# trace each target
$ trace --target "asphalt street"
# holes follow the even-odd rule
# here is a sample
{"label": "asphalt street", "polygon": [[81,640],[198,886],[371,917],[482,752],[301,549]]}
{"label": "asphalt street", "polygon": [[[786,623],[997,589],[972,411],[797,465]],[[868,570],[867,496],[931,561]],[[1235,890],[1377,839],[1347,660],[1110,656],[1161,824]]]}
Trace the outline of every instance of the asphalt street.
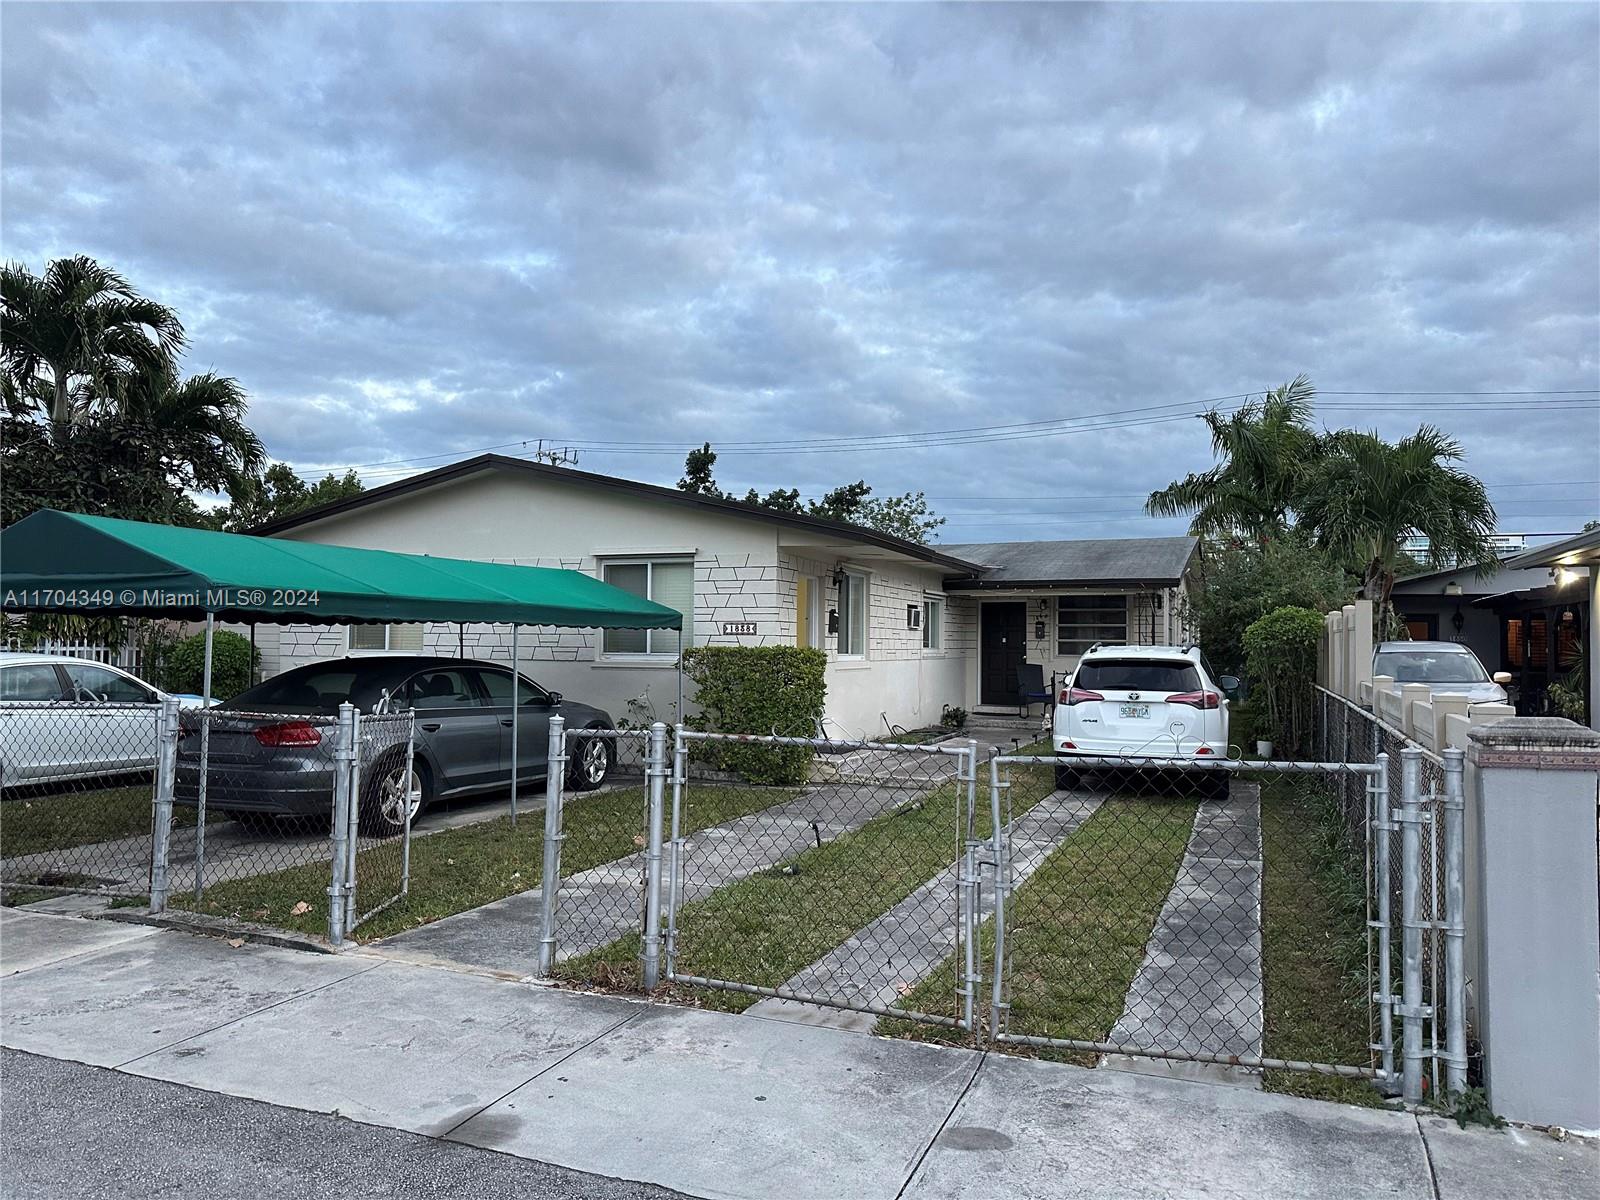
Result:
{"label": "asphalt street", "polygon": [[655,1186],[610,1179],[465,1145],[54,1059],[0,1050],[0,1196],[8,1200],[123,1200],[133,1197],[198,1198],[264,1197],[291,1200],[404,1196],[416,1200],[469,1196],[481,1200],[663,1200],[681,1195]]}

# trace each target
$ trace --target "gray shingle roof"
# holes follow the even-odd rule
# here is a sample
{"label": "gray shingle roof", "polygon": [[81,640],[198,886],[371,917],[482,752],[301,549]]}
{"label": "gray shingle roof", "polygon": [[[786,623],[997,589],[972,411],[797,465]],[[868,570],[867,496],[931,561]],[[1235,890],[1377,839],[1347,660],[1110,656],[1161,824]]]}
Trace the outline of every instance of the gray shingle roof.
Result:
{"label": "gray shingle roof", "polygon": [[1013,587],[1026,584],[1083,585],[1165,586],[1178,584],[1198,545],[1193,537],[1161,537],[1155,538],[1103,539],[953,544],[939,543],[938,551],[989,567],[978,579],[948,579],[947,588]]}

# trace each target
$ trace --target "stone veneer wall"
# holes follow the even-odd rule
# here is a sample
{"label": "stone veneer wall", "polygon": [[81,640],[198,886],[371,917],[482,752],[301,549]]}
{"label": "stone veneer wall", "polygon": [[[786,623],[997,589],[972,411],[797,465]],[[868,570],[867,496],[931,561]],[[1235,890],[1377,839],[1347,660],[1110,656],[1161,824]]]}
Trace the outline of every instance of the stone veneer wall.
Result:
{"label": "stone veneer wall", "polygon": [[[695,561],[695,611],[693,615],[693,644],[787,644],[794,638],[793,573],[789,576],[787,605],[783,604],[779,565],[755,561],[755,555],[698,555]],[[594,630],[524,626],[518,634],[521,661],[595,661],[600,634]],[[348,649],[347,626],[284,626],[279,647],[280,670],[320,659],[342,656]],[[464,649],[469,657],[510,661],[511,632],[509,625],[467,624]],[[454,656],[460,643],[457,624],[431,621],[424,628],[423,653]],[[578,570],[599,578],[601,560],[587,556],[581,559],[540,559],[496,560],[518,564]],[[722,622],[755,621],[759,630],[755,637],[721,634]]]}

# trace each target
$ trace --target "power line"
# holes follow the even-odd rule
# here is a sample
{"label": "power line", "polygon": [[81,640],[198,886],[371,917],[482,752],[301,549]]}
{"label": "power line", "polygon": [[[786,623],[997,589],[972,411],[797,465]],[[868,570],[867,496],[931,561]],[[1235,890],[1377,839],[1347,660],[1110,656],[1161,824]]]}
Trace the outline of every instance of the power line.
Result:
{"label": "power line", "polygon": [[[1260,393],[1241,393],[1195,401],[1184,401],[1036,421],[927,431],[720,443],[719,453],[828,453],[862,452],[878,449],[970,444],[1188,420],[1229,401],[1248,402]],[[1325,392],[1321,395],[1384,396],[1460,396],[1469,398],[1452,408],[1470,411],[1494,411],[1507,408],[1545,412],[1584,411],[1600,405],[1600,389],[1543,390],[1515,392]],[[528,438],[469,449],[328,468],[336,470],[367,470],[387,474],[382,468],[406,468],[410,465],[496,450],[526,447],[536,439]],[[575,449],[599,453],[678,454],[694,448],[697,443],[597,440],[572,442]],[[1321,406],[1340,411],[1391,411],[1401,408],[1436,409],[1437,405],[1366,404],[1352,401]],[[1565,398],[1514,404],[1471,399],[1498,396],[1545,397]],[[1135,414],[1160,414],[1128,420]]]}

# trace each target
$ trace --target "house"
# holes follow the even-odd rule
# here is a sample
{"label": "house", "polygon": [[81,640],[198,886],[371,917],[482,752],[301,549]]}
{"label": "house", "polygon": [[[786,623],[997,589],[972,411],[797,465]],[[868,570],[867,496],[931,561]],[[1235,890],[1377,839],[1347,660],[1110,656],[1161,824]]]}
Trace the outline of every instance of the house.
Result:
{"label": "house", "polygon": [[[811,645],[826,651],[830,732],[877,735],[889,721],[909,728],[936,723],[945,707],[1017,712],[1016,667],[1025,660],[1064,673],[1093,641],[1161,643],[1182,636],[1180,613],[1195,542],[1188,538],[946,545],[924,545],[854,525],[498,455],[482,455],[265,525],[254,532],[278,537],[399,551],[578,569],[684,612],[686,644]],[[680,634],[674,631],[523,630],[519,633],[519,656],[525,671],[546,686],[603,706],[618,717],[673,719]],[[404,626],[283,626],[272,649],[278,670],[348,653],[421,652],[510,660],[509,627],[437,624]]]}
{"label": "house", "polygon": [[1490,673],[1505,671],[1513,675],[1509,693],[1521,714],[1542,716],[1546,711],[1545,692],[1551,682],[1569,675],[1579,662],[1586,629],[1590,628],[1591,601],[1578,576],[1582,566],[1560,566],[1558,544],[1507,557],[1499,571],[1489,574],[1468,566],[1429,572],[1396,581],[1391,599],[1412,640],[1452,640],[1470,647]]}

